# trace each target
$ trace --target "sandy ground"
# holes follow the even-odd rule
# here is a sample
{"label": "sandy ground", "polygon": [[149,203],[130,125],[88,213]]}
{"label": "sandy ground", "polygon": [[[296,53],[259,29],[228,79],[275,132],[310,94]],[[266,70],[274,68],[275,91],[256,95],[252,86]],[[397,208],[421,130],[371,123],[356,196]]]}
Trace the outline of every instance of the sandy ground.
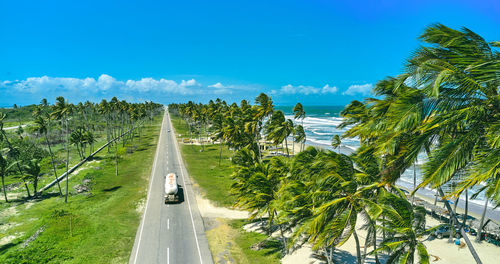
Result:
{"label": "sandy ground", "polygon": [[[431,256],[431,262],[439,264],[474,263],[475,262],[467,247],[460,248],[453,243],[449,243],[447,238],[441,239],[433,238],[423,242]],[[484,264],[489,264],[498,263],[498,256],[500,256],[500,248],[492,244],[486,242],[478,243],[472,241],[475,248]],[[282,260],[283,264],[321,263],[312,257],[313,250],[307,245],[286,256]],[[354,238],[352,236],[345,244],[339,247],[336,253],[336,263],[353,263],[356,259],[356,246]],[[366,231],[362,230],[358,224],[357,232],[360,239],[360,244],[363,246],[366,236]],[[439,221],[430,217],[427,217],[428,226],[438,225]],[[368,256],[364,263],[375,263],[374,256]],[[245,230],[258,232],[255,227],[249,226]],[[371,246],[367,251],[368,252],[372,250]],[[362,254],[364,250],[362,246],[361,250]],[[469,239],[474,240],[473,236]],[[380,260],[384,259],[381,255]]]}
{"label": "sandy ground", "polygon": [[249,217],[249,213],[247,211],[243,211],[214,206],[209,200],[204,198],[200,195],[196,193],[196,199],[197,203],[200,213],[203,218],[216,218],[239,219],[246,219]]}

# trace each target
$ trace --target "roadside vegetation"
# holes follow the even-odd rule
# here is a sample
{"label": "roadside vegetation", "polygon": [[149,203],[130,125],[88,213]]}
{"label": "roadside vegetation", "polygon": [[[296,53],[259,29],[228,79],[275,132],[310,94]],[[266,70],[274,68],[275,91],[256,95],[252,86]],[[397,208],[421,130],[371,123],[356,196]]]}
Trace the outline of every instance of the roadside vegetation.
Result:
{"label": "roadside vegetation", "polygon": [[[373,91],[376,97],[352,102],[341,112],[344,122],[339,126],[349,128],[342,137],[332,139],[332,147],[338,147],[342,138],[359,137],[362,146],[350,156],[311,147],[302,149],[305,138],[300,120],[306,115],[300,103],[294,108],[295,120],[286,119],[282,111],[274,109],[273,102],[269,96],[260,93],[253,105],[244,100],[239,104],[228,104],[220,99],[204,104],[171,104],[169,108],[173,114],[178,114],[185,122],[182,135],[189,138],[183,149],[189,167],[194,165],[203,154],[213,164],[195,170],[199,179],[215,177],[214,169],[226,170],[222,155],[216,160],[215,146],[207,146],[209,138],[219,143],[219,153],[225,153],[225,146],[232,151],[232,183],[229,191],[236,199],[234,206],[251,212],[250,220],[261,219],[266,221],[265,231],[280,240],[282,254],[286,254],[305,243],[311,244],[318,257],[328,263],[333,263],[336,249],[352,237],[356,240],[357,263],[362,263],[367,256],[375,256],[375,263],[380,263],[379,256],[383,255],[388,263],[429,263],[429,255],[423,241],[433,230],[426,229],[424,208],[413,203],[395,184],[405,170],[416,164],[418,155],[424,152],[428,159],[423,165],[423,181],[413,189],[432,187],[445,203],[450,215],[450,225],[457,228],[477,263],[482,263],[464,229],[467,213],[459,219],[447,201],[476,186],[480,187],[478,194],[484,192],[487,198],[497,204],[500,200],[500,101],[499,97],[500,81],[500,43],[486,41],[468,29],[456,30],[438,24],[428,27],[420,37],[425,44],[411,55],[402,75],[387,78],[377,83]],[[289,147],[284,147],[281,156],[267,156],[266,145],[287,146],[288,140],[300,146],[303,151],[296,155],[289,155]],[[369,235],[363,241],[357,236],[356,223],[362,223]],[[200,145],[195,148],[185,148],[194,138]],[[208,197],[216,191],[200,184]],[[444,191],[442,187],[451,182],[456,183]],[[476,239],[483,239],[480,228]],[[484,224],[484,213],[480,226]]]}
{"label": "roadside vegetation", "polygon": [[[130,104],[115,98],[109,102],[104,100],[99,104],[89,103],[73,105],[60,97],[52,107],[45,100],[32,111],[33,125],[28,126],[22,134],[1,130],[1,164],[3,184],[2,197],[5,201],[0,204],[0,263],[127,263],[139,221],[151,168],[142,164],[152,164],[161,121],[162,106],[153,103],[139,104]],[[61,176],[71,167],[83,160],[88,160],[80,168],[49,188],[41,191],[41,187]],[[109,141],[109,146],[91,158],[91,153]]]}

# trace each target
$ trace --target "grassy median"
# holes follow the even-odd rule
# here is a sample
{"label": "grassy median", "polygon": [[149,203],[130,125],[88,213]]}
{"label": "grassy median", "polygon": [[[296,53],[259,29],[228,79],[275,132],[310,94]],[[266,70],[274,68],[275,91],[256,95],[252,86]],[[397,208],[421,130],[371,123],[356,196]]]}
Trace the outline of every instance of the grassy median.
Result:
{"label": "grassy median", "polygon": [[[115,176],[114,153],[103,150],[93,161],[89,162],[76,174],[72,176],[69,183],[70,195],[67,205],[57,194],[47,194],[37,201],[23,199],[13,202],[0,204],[0,226],[1,230],[0,239],[4,242],[0,248],[0,263],[127,263],[134,241],[147,191],[147,187],[159,135],[162,116],[157,116],[152,124],[147,123],[143,129],[140,138],[136,137],[129,146],[119,151],[124,152],[119,161],[118,176]],[[82,183],[85,179],[91,191],[77,194],[73,187]],[[61,185],[66,186],[64,181]]]}

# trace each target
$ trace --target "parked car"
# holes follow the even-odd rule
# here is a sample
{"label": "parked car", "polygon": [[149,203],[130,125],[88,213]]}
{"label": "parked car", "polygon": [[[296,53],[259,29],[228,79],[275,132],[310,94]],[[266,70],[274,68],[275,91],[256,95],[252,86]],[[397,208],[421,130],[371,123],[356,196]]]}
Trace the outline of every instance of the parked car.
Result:
{"label": "parked car", "polygon": [[[440,239],[444,237],[448,237],[450,234],[451,230],[449,226],[448,225],[445,225],[441,226],[434,231],[434,235],[438,238]],[[455,229],[455,231],[452,235],[460,234],[459,231],[459,229]]]}
{"label": "parked car", "polygon": [[[443,225],[435,230],[434,233],[435,236],[440,239],[444,237],[448,237],[450,234],[450,229],[449,225]],[[472,228],[468,225],[466,225],[463,230],[473,236],[476,236],[477,234],[476,230]],[[460,228],[456,227],[455,226],[455,230],[453,234],[455,236],[460,236],[461,238]]]}

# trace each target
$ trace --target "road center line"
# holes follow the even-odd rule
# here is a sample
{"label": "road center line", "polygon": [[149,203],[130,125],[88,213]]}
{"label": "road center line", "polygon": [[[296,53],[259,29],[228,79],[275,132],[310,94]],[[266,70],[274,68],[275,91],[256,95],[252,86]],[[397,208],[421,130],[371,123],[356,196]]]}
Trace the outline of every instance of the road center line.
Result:
{"label": "road center line", "polygon": [[[187,199],[192,224],[193,228],[193,232],[195,237],[195,240],[200,259],[200,263],[202,264],[203,263],[198,239],[196,233],[196,229],[192,212],[192,210],[186,184],[182,165],[183,164],[180,158],[180,152],[177,141],[172,135],[174,133],[171,133],[171,139],[173,138],[175,142],[174,143],[175,148],[176,150],[176,154],[178,159],[180,170],[180,171],[185,189],[185,195]],[[168,117],[168,119],[170,126],[172,126],[170,117]]]}
{"label": "road center line", "polygon": [[139,238],[136,251],[134,258],[134,264],[137,263],[137,258],[139,251],[141,243],[142,235],[144,227],[144,221],[145,221],[148,210],[148,205],[150,198],[151,191],[154,178],[159,151],[161,147],[162,136],[163,132],[163,128],[165,117],[165,115],[162,121],[162,124],[159,137],[156,151],[155,158],[153,165],[153,170],[150,179],[150,186],[149,186],[147,198],[145,211],[141,222],[141,227],[139,235]]}
{"label": "road center line", "polygon": [[170,224],[169,226],[170,221],[169,220],[171,219],[167,219],[167,229],[169,229],[169,228]]}
{"label": "road center line", "polygon": [[167,248],[167,264],[171,263],[169,261],[169,248]]}

